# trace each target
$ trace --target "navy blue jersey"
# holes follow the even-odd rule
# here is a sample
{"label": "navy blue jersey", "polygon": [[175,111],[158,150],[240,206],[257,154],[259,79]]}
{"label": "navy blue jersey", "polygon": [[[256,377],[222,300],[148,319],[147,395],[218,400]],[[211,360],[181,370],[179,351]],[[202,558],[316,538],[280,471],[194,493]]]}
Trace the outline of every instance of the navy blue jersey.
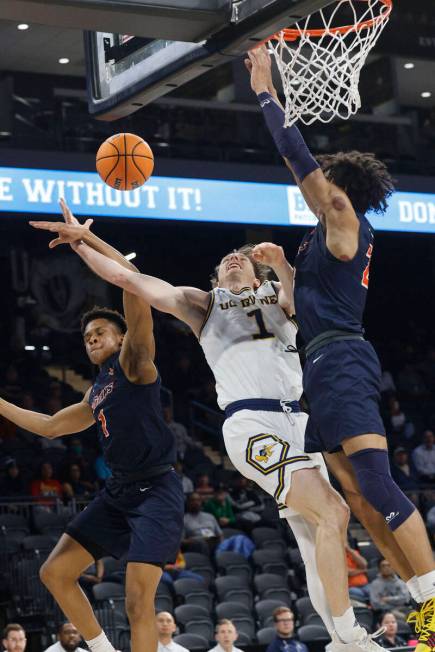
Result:
{"label": "navy blue jersey", "polygon": [[295,260],[295,308],[301,334],[306,343],[323,332],[330,330],[340,330],[358,333],[363,333],[362,320],[366,301],[369,278],[369,269],[373,248],[373,234],[370,224],[364,215],[358,214],[360,225],[358,251],[353,259],[347,262],[341,261],[332,255],[327,248],[325,231],[321,223],[304,237]]}
{"label": "navy blue jersey", "polygon": [[154,466],[173,464],[176,460],[176,453],[174,436],[163,419],[160,396],[160,377],[152,384],[135,384],[129,381],[122,370],[119,360],[119,353],[115,353],[103,364],[90,393],[89,402],[96,420],[99,439],[103,450],[104,460],[114,475],[122,477],[149,471]]}

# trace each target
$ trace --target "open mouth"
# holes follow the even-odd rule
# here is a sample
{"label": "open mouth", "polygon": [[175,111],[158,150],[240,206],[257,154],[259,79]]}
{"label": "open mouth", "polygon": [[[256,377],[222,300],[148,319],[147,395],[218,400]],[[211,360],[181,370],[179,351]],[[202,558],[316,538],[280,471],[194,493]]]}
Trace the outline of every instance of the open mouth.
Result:
{"label": "open mouth", "polygon": [[227,269],[228,271],[234,268],[242,269],[241,268],[241,266],[237,263],[231,263],[228,267]]}

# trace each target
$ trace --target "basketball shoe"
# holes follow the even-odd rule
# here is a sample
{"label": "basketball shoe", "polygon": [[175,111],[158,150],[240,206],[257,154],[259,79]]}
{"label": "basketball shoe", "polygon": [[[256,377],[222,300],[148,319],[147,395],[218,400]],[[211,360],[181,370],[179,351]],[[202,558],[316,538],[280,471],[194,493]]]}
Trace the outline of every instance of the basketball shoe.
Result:
{"label": "basketball shoe", "polygon": [[365,628],[358,626],[354,628],[356,637],[354,641],[347,643],[342,642],[335,631],[332,635],[332,640],[325,648],[325,652],[380,652],[384,650],[374,639],[382,635],[386,628],[382,628],[371,634],[368,633]]}
{"label": "basketball shoe", "polygon": [[413,625],[418,636],[418,644],[415,649],[415,652],[431,652],[435,651],[435,598],[432,598],[423,602],[419,610],[410,613],[407,618],[407,622]]}

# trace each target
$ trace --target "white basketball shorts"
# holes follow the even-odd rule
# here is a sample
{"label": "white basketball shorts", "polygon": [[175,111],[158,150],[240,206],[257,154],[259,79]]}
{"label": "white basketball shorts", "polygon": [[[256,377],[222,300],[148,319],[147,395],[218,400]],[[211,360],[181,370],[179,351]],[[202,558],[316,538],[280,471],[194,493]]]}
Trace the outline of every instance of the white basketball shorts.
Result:
{"label": "white basketball shorts", "polygon": [[223,433],[226,449],[231,462],[242,475],[252,480],[276,500],[281,518],[296,515],[296,511],[285,506],[285,499],[291,485],[292,472],[305,468],[319,468],[323,476],[329,481],[325,463],[320,453],[304,453],[305,429],[309,415],[304,413],[240,410],[224,421]]}

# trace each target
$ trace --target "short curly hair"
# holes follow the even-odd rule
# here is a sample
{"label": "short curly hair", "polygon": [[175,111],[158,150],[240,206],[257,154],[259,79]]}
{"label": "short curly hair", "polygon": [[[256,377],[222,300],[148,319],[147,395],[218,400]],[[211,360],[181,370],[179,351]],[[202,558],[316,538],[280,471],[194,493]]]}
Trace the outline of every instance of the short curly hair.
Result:
{"label": "short curly hair", "polygon": [[127,332],[127,325],[124,316],[117,311],[104,307],[95,306],[81,317],[81,334],[83,335],[88,324],[92,321],[98,319],[105,319],[115,324],[123,335]]}
{"label": "short curly hair", "polygon": [[[260,281],[262,283],[269,278],[270,272],[270,268],[263,264],[257,262],[252,256],[252,251],[255,246],[254,244],[246,244],[239,248],[234,250],[230,253],[240,253],[248,257],[253,266],[255,275]],[[214,270],[210,276],[210,281],[213,288],[218,286],[218,278],[221,261],[219,264],[215,266]]]}
{"label": "short curly hair", "polygon": [[384,213],[387,208],[387,200],[394,191],[394,180],[384,163],[376,158],[373,153],[364,153],[357,151],[352,151],[318,156],[317,160],[328,180],[346,192],[356,212],[363,213],[370,211],[377,213]]}

